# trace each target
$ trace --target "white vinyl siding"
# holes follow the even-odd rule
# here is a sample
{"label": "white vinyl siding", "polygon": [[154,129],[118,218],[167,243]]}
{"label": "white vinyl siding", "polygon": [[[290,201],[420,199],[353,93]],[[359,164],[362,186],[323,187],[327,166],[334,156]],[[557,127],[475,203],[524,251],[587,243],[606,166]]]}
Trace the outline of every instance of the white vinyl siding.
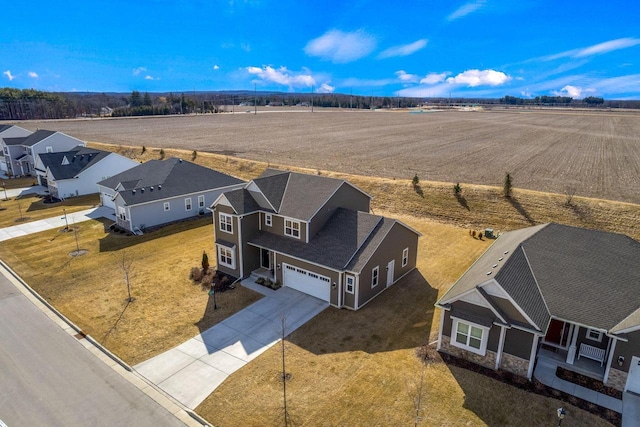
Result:
{"label": "white vinyl siding", "polygon": [[402,267],[405,267],[408,263],[408,258],[409,248],[405,248],[402,253]]}
{"label": "white vinyl siding", "polygon": [[292,220],[286,219],[285,220],[285,227],[284,229],[285,235],[297,238],[299,239],[300,237],[300,223],[301,222]]}
{"label": "white vinyl siding", "polygon": [[118,209],[118,217],[122,220],[126,221],[127,220],[126,215],[126,211],[124,207],[119,206]]}
{"label": "white vinyl siding", "polygon": [[187,211],[191,211],[192,209],[192,199],[190,198],[186,198],[185,201],[185,210]]}
{"label": "white vinyl siding", "polygon": [[487,345],[489,329],[482,326],[454,318],[452,323],[451,340],[452,345],[483,356],[485,355]]}
{"label": "white vinyl siding", "polygon": [[377,266],[372,270],[371,287],[373,288],[377,286],[379,282],[379,266]]}
{"label": "white vinyl siding", "polygon": [[219,229],[222,231],[229,233],[233,233],[233,217],[230,215],[222,213],[220,213],[219,216]]}

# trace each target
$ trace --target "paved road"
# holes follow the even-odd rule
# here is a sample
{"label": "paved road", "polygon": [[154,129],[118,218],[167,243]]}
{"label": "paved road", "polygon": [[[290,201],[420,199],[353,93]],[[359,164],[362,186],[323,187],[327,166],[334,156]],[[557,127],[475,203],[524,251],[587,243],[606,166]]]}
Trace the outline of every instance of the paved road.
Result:
{"label": "paved road", "polygon": [[327,308],[329,304],[321,300],[287,287],[274,291],[254,283],[252,279],[247,279],[241,284],[264,294],[265,297],[177,347],[135,366],[137,371],[184,405],[189,408],[194,409],[205,399],[231,374],[257,357],[278,342],[282,333],[281,312],[286,315],[285,336],[289,334]]}
{"label": "paved road", "polygon": [[184,425],[169,412],[86,349],[81,343],[54,323],[10,282],[0,273],[0,417],[9,427],[30,426],[178,426]]}

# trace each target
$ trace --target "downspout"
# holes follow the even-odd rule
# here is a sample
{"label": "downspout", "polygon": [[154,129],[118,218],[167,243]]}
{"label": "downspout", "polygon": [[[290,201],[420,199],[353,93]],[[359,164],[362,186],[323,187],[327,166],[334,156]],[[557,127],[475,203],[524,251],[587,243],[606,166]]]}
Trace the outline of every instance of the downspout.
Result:
{"label": "downspout", "polygon": [[437,350],[440,351],[442,347],[442,336],[444,324],[445,311],[444,308],[440,307],[439,306],[441,313],[438,336],[437,346]]}

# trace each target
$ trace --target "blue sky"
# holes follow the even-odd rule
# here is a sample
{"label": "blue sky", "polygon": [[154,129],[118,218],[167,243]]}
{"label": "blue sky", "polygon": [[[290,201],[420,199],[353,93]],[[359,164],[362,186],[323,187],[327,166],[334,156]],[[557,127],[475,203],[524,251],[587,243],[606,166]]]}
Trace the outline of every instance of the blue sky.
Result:
{"label": "blue sky", "polygon": [[0,86],[57,91],[138,91],[245,90],[271,90],[287,92],[330,92],[380,96],[447,97],[482,97],[564,95],[576,98],[599,96],[609,99],[640,99],[640,3],[636,0],[567,0],[373,1],[199,0],[177,1],[166,0],[52,1],[32,0],[26,3],[8,2],[3,7],[3,23],[0,27]]}

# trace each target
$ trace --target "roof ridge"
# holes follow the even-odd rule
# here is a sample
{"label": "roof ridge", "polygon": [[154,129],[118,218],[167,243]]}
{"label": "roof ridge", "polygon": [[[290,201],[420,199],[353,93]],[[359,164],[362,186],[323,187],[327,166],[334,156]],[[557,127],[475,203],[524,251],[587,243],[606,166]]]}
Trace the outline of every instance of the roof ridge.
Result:
{"label": "roof ridge", "polygon": [[[344,265],[343,269],[347,268],[352,260],[358,253],[367,243],[375,233],[381,226],[384,221],[385,217],[373,214],[369,214],[368,212],[356,211],[358,214],[362,213],[378,217],[378,220],[375,226],[371,228],[366,238],[362,240],[362,242],[356,249],[351,256]],[[337,208],[342,209],[349,211],[349,209],[343,208]],[[393,226],[393,223],[389,229]]]}
{"label": "roof ridge", "polygon": [[[539,285],[538,281],[536,277],[525,250],[523,246],[524,241],[519,246],[524,256],[527,263],[528,268],[533,278],[537,288],[539,294],[545,306],[546,311],[549,316],[549,319],[551,319],[551,312],[549,308],[544,295]],[[531,320],[534,324],[540,331],[545,330],[546,332],[546,327],[543,329],[531,318]],[[542,227],[541,230],[546,228],[547,227]],[[534,235],[538,233],[540,230],[538,230]]]}

